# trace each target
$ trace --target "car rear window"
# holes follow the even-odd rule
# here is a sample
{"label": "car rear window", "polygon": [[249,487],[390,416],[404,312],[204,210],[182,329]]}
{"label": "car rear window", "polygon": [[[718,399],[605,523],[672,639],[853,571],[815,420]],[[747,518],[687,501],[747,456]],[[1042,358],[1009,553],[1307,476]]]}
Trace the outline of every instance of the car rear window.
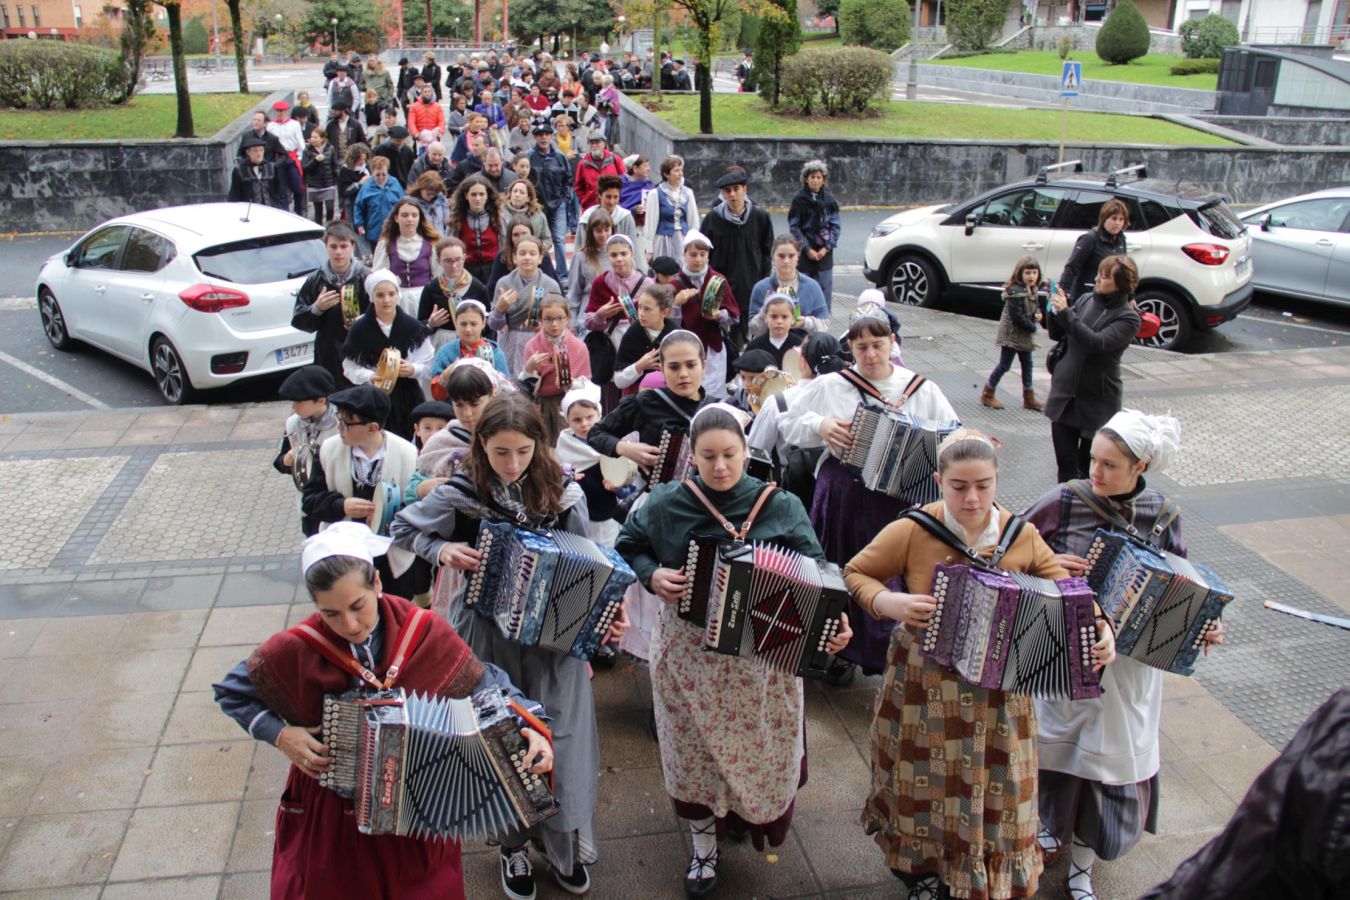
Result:
{"label": "car rear window", "polygon": [[322,237],[323,231],[296,233],[255,238],[207,248],[196,253],[193,260],[204,275],[237,284],[262,284],[282,281],[308,274],[321,266],[327,259]]}
{"label": "car rear window", "polygon": [[1231,240],[1240,237],[1244,232],[1244,226],[1224,201],[1215,201],[1190,211],[1191,217],[1202,230],[1215,237]]}

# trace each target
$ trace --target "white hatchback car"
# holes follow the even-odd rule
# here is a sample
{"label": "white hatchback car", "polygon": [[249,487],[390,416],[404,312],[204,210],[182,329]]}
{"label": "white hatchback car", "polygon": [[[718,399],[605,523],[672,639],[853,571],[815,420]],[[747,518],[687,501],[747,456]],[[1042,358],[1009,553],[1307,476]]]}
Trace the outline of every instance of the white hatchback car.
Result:
{"label": "white hatchback car", "polygon": [[80,238],[70,249],[47,260],[38,274],[36,293],[43,329],[54,348],[66,350],[75,339],[95,346],[151,372],[163,399],[172,405],[190,401],[196,390],[223,386],[238,380],[293,368],[313,362],[313,336],[290,327],[294,301],[303,279],[326,261],[321,226],[294,214],[269,207],[239,203],[215,203],[157,209],[109,220]]}
{"label": "white hatchback car", "polygon": [[1257,289],[1287,296],[1350,305],[1350,186],[1306,194],[1259,207],[1244,213],[1242,217],[1254,239],[1255,285]]}
{"label": "white hatchback car", "polygon": [[[864,275],[898,302],[929,306],[938,304],[946,291],[980,293],[997,297],[1019,257],[1030,255],[1040,259],[1045,277],[1058,279],[1078,237],[1096,224],[1101,206],[1113,196],[1125,202],[1131,213],[1126,238],[1129,254],[1139,266],[1141,279],[1136,297],[1140,310],[1156,314],[1161,322],[1158,336],[1140,342],[1165,349],[1181,349],[1196,328],[1212,328],[1237,316],[1252,298],[1251,238],[1221,197],[1169,181],[1149,179],[1125,180],[1125,174],[1147,174],[1138,166],[1107,175],[1081,174],[1081,164],[1071,163],[1043,168],[1035,179],[1006,185],[959,203],[906,210],[875,225],[866,244]],[[1053,171],[1076,166],[1074,174],[1054,175]]]}

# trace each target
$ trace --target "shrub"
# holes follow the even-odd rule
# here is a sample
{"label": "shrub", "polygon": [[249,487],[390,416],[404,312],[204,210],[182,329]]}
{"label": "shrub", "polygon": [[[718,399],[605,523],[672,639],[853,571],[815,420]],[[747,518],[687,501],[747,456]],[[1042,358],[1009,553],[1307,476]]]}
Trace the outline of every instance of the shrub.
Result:
{"label": "shrub", "polygon": [[183,27],[184,52],[191,54],[205,54],[209,52],[210,38],[202,16],[194,16],[186,21]]}
{"label": "shrub", "polygon": [[1237,45],[1240,41],[1238,30],[1230,20],[1216,13],[1212,13],[1200,20],[1188,20],[1180,26],[1179,31],[1183,53],[1189,59],[1216,59],[1222,56],[1222,50],[1226,47]]}
{"label": "shrub", "polygon": [[805,50],[784,61],[781,82],[781,96],[785,103],[808,115],[818,108],[827,115],[846,113],[860,114],[875,102],[888,97],[895,64],[887,53],[859,47],[846,47],[832,50]]}
{"label": "shrub", "polygon": [[1184,59],[1172,65],[1170,70],[1171,74],[1181,76],[1197,74],[1217,74],[1220,66],[1220,59]]}
{"label": "shrub", "polygon": [[14,40],[0,43],[0,107],[49,109],[100,106],[119,101],[127,96],[129,74],[116,54],[96,48],[62,42]]}
{"label": "shrub", "polygon": [[1060,60],[1068,60],[1071,52],[1074,50],[1074,41],[1072,37],[1068,36],[1062,36],[1058,42],[1058,52]]}
{"label": "shrub", "polygon": [[798,17],[796,0],[769,0],[775,9],[766,12],[759,28],[750,82],[766,99],[771,105],[779,105],[781,94],[781,74],[784,61],[800,49],[802,40],[801,26]]}
{"label": "shrub", "polygon": [[1007,4],[1004,0],[949,0],[946,4],[946,24],[948,37],[961,51],[983,51],[1001,31],[1006,16]]}
{"label": "shrub", "polygon": [[1151,39],[1147,24],[1131,0],[1120,0],[1099,31],[1096,42],[1096,52],[1099,57],[1110,64],[1125,64],[1148,53]]}
{"label": "shrub", "polygon": [[844,43],[890,51],[909,42],[911,27],[911,10],[905,0],[841,0],[838,21],[839,29]]}

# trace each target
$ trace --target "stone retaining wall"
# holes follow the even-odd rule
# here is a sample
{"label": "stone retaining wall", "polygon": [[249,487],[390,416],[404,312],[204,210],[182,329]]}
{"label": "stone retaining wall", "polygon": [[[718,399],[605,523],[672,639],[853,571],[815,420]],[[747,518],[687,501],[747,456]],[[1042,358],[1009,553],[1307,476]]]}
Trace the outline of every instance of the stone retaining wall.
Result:
{"label": "stone retaining wall", "polygon": [[1291,146],[1316,146],[1345,147],[1350,146],[1350,118],[1229,116],[1209,115],[1200,118],[1206,122],[1279,144]]}
{"label": "stone retaining wall", "polygon": [[[957,200],[1034,174],[1040,166],[1056,162],[1057,144],[1029,142],[854,138],[816,139],[685,135],[642,107],[635,96],[625,95],[622,140],[624,152],[639,152],[652,158],[654,170],[664,156],[673,152],[685,158],[685,176],[706,206],[714,200],[713,182],[732,163],[746,166],[752,177],[751,193],[758,203],[785,206],[800,186],[799,171],[805,160],[826,159],[830,168],[830,189],[843,205],[901,206]],[[1350,150],[1340,148],[1172,147],[1070,143],[1066,158],[1081,159],[1090,171],[1107,171],[1146,161],[1152,176],[1198,184],[1245,204],[1264,203],[1334,184],[1350,183]]]}
{"label": "stone retaining wall", "polygon": [[255,111],[268,109],[277,99],[293,100],[293,91],[283,90],[260,98],[255,106],[209,138],[144,140],[93,140],[52,143],[0,141],[0,219],[10,231],[67,231],[87,229],[109,218],[167,206],[223,200],[228,192],[230,172],[242,135]]}

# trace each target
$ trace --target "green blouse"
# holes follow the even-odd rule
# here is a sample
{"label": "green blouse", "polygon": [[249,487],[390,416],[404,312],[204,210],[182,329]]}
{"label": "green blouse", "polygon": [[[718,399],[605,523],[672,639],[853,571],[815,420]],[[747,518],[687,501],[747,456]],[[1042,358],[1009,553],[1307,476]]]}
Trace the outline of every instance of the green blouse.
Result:
{"label": "green blouse", "polygon": [[[633,568],[642,584],[650,590],[652,574],[660,567],[679,569],[684,567],[691,535],[725,534],[725,530],[692,493],[680,483],[665,483],[653,489],[646,503],[630,514],[615,545],[616,549]],[[826,560],[801,501],[793,494],[779,490],[768,500],[760,511],[747,537],[749,541],[771,542],[821,561]],[[718,510],[737,528],[741,527],[766,483],[744,474],[735,487],[725,492],[712,491],[696,478],[699,487]]]}

